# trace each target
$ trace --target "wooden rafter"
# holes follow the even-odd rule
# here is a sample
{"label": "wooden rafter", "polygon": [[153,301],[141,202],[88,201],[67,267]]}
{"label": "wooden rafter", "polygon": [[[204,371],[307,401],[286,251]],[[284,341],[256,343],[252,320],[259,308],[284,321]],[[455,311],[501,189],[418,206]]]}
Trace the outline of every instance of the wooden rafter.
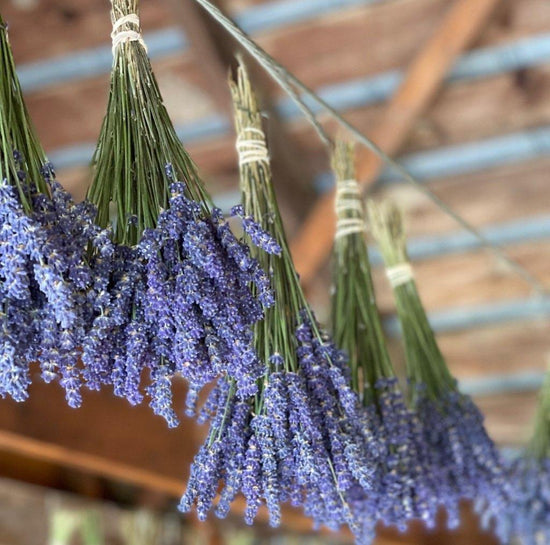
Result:
{"label": "wooden rafter", "polygon": [[[409,67],[401,85],[389,103],[380,125],[371,132],[371,139],[389,155],[394,155],[404,143],[415,122],[426,109],[442,84],[445,77],[456,58],[472,41],[484,26],[500,0],[457,0],[436,31],[419,52]],[[330,253],[335,227],[334,198],[334,189],[318,199],[292,244],[292,251],[296,266],[305,285],[311,281]],[[358,154],[357,167],[358,179],[365,190],[376,178],[382,166],[381,160],[366,149]]]}

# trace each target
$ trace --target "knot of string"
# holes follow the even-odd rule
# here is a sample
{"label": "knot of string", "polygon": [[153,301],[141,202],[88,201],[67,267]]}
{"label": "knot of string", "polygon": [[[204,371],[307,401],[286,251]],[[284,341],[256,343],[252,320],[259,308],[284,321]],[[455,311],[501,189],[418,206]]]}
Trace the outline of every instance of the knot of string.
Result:
{"label": "knot of string", "polygon": [[[112,51],[114,53],[120,44],[132,41],[136,41],[140,43],[147,53],[147,47],[142,37],[140,30],[140,21],[137,14],[128,14],[113,22],[113,26],[111,34],[112,44]],[[123,25],[133,24],[138,30],[127,29],[122,30]]]}
{"label": "knot of string", "polygon": [[269,155],[265,140],[265,136],[262,130],[252,127],[244,127],[238,136],[236,143],[236,147],[239,157],[239,166],[257,162],[262,162],[269,163]]}
{"label": "knot of string", "polygon": [[414,274],[410,263],[402,263],[397,265],[390,267],[386,269],[386,274],[392,287],[395,288],[405,284],[410,281],[414,278]]}
{"label": "knot of string", "polygon": [[363,207],[361,201],[359,187],[357,181],[350,179],[337,182],[335,206],[337,218],[335,240],[355,233],[364,233],[366,230],[366,225],[363,216]]}

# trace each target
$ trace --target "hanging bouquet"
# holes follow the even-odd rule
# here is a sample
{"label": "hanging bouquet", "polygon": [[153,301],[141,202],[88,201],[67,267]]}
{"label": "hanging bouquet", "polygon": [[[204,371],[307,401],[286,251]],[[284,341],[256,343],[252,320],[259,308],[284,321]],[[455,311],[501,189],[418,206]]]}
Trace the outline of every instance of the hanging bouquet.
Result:
{"label": "hanging bouquet", "polygon": [[116,247],[112,255],[100,257],[98,266],[106,272],[99,277],[101,294],[94,303],[96,318],[83,348],[87,383],[97,389],[103,384],[112,384],[116,395],[124,397],[134,404],[142,402],[141,380],[145,368],[149,371],[148,393],[153,410],[174,426],[179,422],[171,401],[171,380],[174,375],[182,375],[189,383],[188,406],[191,413],[200,389],[220,375],[231,376],[238,396],[243,399],[255,394],[263,366],[255,353],[251,326],[263,316],[263,307],[273,303],[268,277],[251,256],[247,246],[234,237],[220,210],[213,208],[195,166],[180,142],[166,111],[141,35],[137,0],[112,0],[113,60],[109,101],[94,159],[95,175],[88,196],[98,209],[98,224],[103,227],[112,225]]}
{"label": "hanging bouquet", "polygon": [[79,364],[80,347],[93,317],[92,307],[94,276],[88,250],[94,246],[101,253],[110,252],[110,243],[103,230],[94,224],[95,209],[87,203],[75,204],[69,195],[59,184],[40,144],[24,103],[7,34],[7,26],[0,17],[0,307],[0,394],[23,402],[28,396],[28,388],[31,381],[30,362],[40,362],[43,379],[48,382],[58,378],[65,391],[69,405],[76,408],[81,402],[82,369]]}
{"label": "hanging bouquet", "polygon": [[498,509],[492,505],[486,505],[482,513],[482,520],[485,526],[494,526],[495,532],[502,544],[517,542],[523,545],[541,545],[550,542],[550,371],[547,371],[544,383],[540,391],[532,438],[521,456],[507,463],[507,473],[511,490],[511,499],[504,508]]}
{"label": "hanging bouquet", "polygon": [[497,510],[504,509],[509,500],[509,490],[502,462],[496,448],[484,428],[482,415],[469,396],[461,393],[441,354],[420,299],[406,251],[406,244],[401,215],[394,205],[388,204],[376,206],[372,201],[369,205],[370,222],[384,259],[388,277],[393,288],[405,346],[407,370],[412,406],[422,425],[422,441],[427,445],[429,457],[428,465],[431,469],[436,483],[438,500],[447,510],[449,528],[456,528],[459,523],[458,503],[460,499],[471,499],[480,504],[487,504]]}
{"label": "hanging bouquet", "polygon": [[362,528],[362,542],[369,542],[374,536],[374,527],[377,521],[405,530],[410,519],[421,519],[430,526],[434,526],[437,507],[435,499],[436,483],[433,478],[419,420],[408,407],[390,359],[376,302],[366,242],[366,221],[358,184],[354,178],[353,147],[343,142],[338,142],[332,162],[337,184],[336,205],[337,225],[333,253],[333,271],[332,324],[335,343],[348,354],[351,373],[351,386],[361,399],[370,419],[377,422],[376,430],[378,442],[383,450],[377,470],[374,489],[366,493],[357,489],[350,499]]}
{"label": "hanging bouquet", "polygon": [[203,407],[199,420],[210,422],[209,434],[193,463],[187,489],[179,508],[186,513],[195,505],[199,518],[204,519],[213,507],[219,487],[223,482],[215,510],[218,516],[224,517],[236,495],[241,492],[246,500],[245,521],[251,525],[261,504],[267,504],[271,526],[280,524],[280,505],[285,502],[301,507],[319,525],[324,524],[335,530],[346,523],[355,531],[358,525],[346,500],[346,492],[356,485],[368,491],[372,488],[373,469],[379,454],[368,417],[362,410],[357,396],[348,386],[348,367],[343,355],[318,325],[301,289],[291,258],[273,188],[268,153],[259,110],[246,73],[241,66],[236,83],[231,83],[235,112],[243,204],[236,209],[246,226],[251,216],[261,225],[247,231],[249,237],[256,245],[252,252],[264,269],[272,272],[275,304],[267,310],[264,320],[255,324],[254,333],[256,350],[265,367],[257,395],[242,400],[235,396],[236,386],[234,381],[222,379]]}

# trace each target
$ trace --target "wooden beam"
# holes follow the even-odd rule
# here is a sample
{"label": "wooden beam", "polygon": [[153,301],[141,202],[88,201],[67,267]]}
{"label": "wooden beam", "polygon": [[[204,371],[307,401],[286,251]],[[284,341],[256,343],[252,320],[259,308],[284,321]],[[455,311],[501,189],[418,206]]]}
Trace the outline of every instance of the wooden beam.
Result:
{"label": "wooden beam", "polygon": [[[415,122],[425,110],[442,84],[444,78],[455,59],[471,42],[484,26],[499,0],[457,0],[437,30],[420,51],[411,64],[400,87],[390,102],[380,124],[371,134],[371,139],[390,155],[394,155],[403,144]],[[293,242],[292,249],[297,269],[305,286],[311,280],[329,255],[333,240],[335,227],[334,190],[321,197],[315,205],[304,223],[300,232]],[[357,168],[358,179],[365,190],[374,180],[382,165],[381,161],[369,152],[365,151],[358,154]]]}
{"label": "wooden beam", "polygon": [[[165,477],[153,471],[149,471],[137,468],[131,465],[116,462],[109,458],[93,455],[55,444],[37,440],[12,432],[0,430],[0,450],[28,458],[58,465],[62,467],[79,470],[85,473],[134,486],[165,495],[178,500],[183,492],[185,484],[181,479],[170,477]],[[312,532],[312,526],[309,520],[297,512],[287,509],[284,515],[284,522],[285,528],[298,532]],[[232,513],[236,515],[244,514],[246,506],[243,498],[237,498],[232,505]],[[258,514],[259,522],[267,523],[268,519],[268,512],[263,507]]]}
{"label": "wooden beam", "polygon": [[26,436],[0,429],[0,450],[29,458],[80,471],[119,482],[159,492],[169,496],[179,498],[183,492],[184,485],[181,481],[173,478],[165,477],[153,472],[137,468],[133,466],[117,462],[111,459],[82,452],[56,444],[33,439]]}
{"label": "wooden beam", "polygon": [[[0,400],[0,450],[20,457],[79,471],[116,482],[128,484],[149,492],[159,493],[178,500],[184,491],[190,464],[202,441],[205,429],[186,419],[177,429],[168,429],[163,419],[154,416],[147,405],[132,407],[126,401],[114,397],[111,392],[84,392],[83,406],[77,410],[69,409],[59,387],[44,384],[35,374],[28,401],[20,404],[9,400]],[[312,531],[312,523],[298,511],[289,508],[284,510],[283,519],[284,527],[295,532],[308,533]],[[245,503],[241,497],[232,504],[232,513],[239,516],[244,513]],[[179,383],[175,389],[175,406],[183,406],[184,388]],[[264,507],[258,515],[258,522],[268,522],[268,513]],[[0,470],[0,476],[7,476]]]}

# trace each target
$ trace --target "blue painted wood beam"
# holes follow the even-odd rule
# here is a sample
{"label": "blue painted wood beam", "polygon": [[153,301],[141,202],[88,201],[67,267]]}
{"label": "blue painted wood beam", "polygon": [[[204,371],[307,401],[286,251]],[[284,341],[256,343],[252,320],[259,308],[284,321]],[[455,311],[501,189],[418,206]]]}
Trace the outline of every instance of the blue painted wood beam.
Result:
{"label": "blue painted wood beam", "polygon": [[511,393],[518,393],[538,391],[543,384],[545,373],[538,371],[525,371],[516,373],[504,374],[497,374],[489,375],[479,378],[467,378],[459,381],[459,386],[461,391],[469,395],[478,397]]}
{"label": "blue painted wood beam", "polygon": [[[466,173],[476,168],[492,166],[502,161],[515,161],[535,157],[548,152],[549,128],[488,140],[485,144],[475,143],[469,146],[457,146],[426,154],[416,154],[404,158],[407,168],[411,168],[415,176],[425,179],[456,173],[459,168]],[[451,74],[451,79],[479,78],[484,73],[491,75],[547,63],[550,56],[550,33],[511,44],[478,50],[468,54],[460,60]],[[400,74],[396,72],[321,88],[318,93],[340,111],[363,106],[388,98],[400,81]],[[178,133],[185,143],[199,142],[227,135],[231,130],[231,123],[225,116],[214,115],[177,127]],[[92,155],[95,143],[80,143],[73,146],[51,152],[50,157],[58,168],[81,166],[88,163]],[[288,98],[279,103],[279,110],[288,118],[293,119],[297,112],[289,105]],[[34,85],[49,71],[39,68],[33,84],[31,69],[27,80]],[[319,190],[326,186],[326,180],[319,178]],[[387,181],[393,177],[387,171],[381,178]],[[66,69],[72,74],[72,65]]]}
{"label": "blue painted wood beam", "polygon": [[[550,239],[550,215],[539,215],[496,224],[485,227],[481,231],[488,240],[497,245],[504,246]],[[479,240],[469,233],[462,230],[441,235],[434,235],[414,237],[408,240],[407,245],[408,253],[412,261],[416,261],[456,253],[465,252],[481,248]],[[380,252],[376,246],[370,246],[369,255],[374,266],[381,266],[383,262]]]}
{"label": "blue painted wood beam", "polygon": [[[533,297],[528,299],[511,300],[435,311],[429,314],[429,321],[431,326],[436,333],[447,333],[467,330],[476,327],[492,326],[507,323],[546,319],[550,318],[550,297]],[[389,317],[383,324],[389,336],[400,336],[399,320],[395,317]]]}
{"label": "blue painted wood beam", "polygon": [[[18,73],[23,89],[27,92],[37,91],[42,88],[109,73],[112,61],[111,44],[25,64],[18,67]],[[246,33],[255,34],[294,24],[300,23],[338,11],[360,6],[366,6],[384,2],[388,0],[283,0],[268,3],[246,9],[234,16],[235,20]],[[183,30],[178,27],[169,27],[156,32],[144,33],[144,39],[147,44],[150,58],[156,59],[183,52],[190,46]]]}

